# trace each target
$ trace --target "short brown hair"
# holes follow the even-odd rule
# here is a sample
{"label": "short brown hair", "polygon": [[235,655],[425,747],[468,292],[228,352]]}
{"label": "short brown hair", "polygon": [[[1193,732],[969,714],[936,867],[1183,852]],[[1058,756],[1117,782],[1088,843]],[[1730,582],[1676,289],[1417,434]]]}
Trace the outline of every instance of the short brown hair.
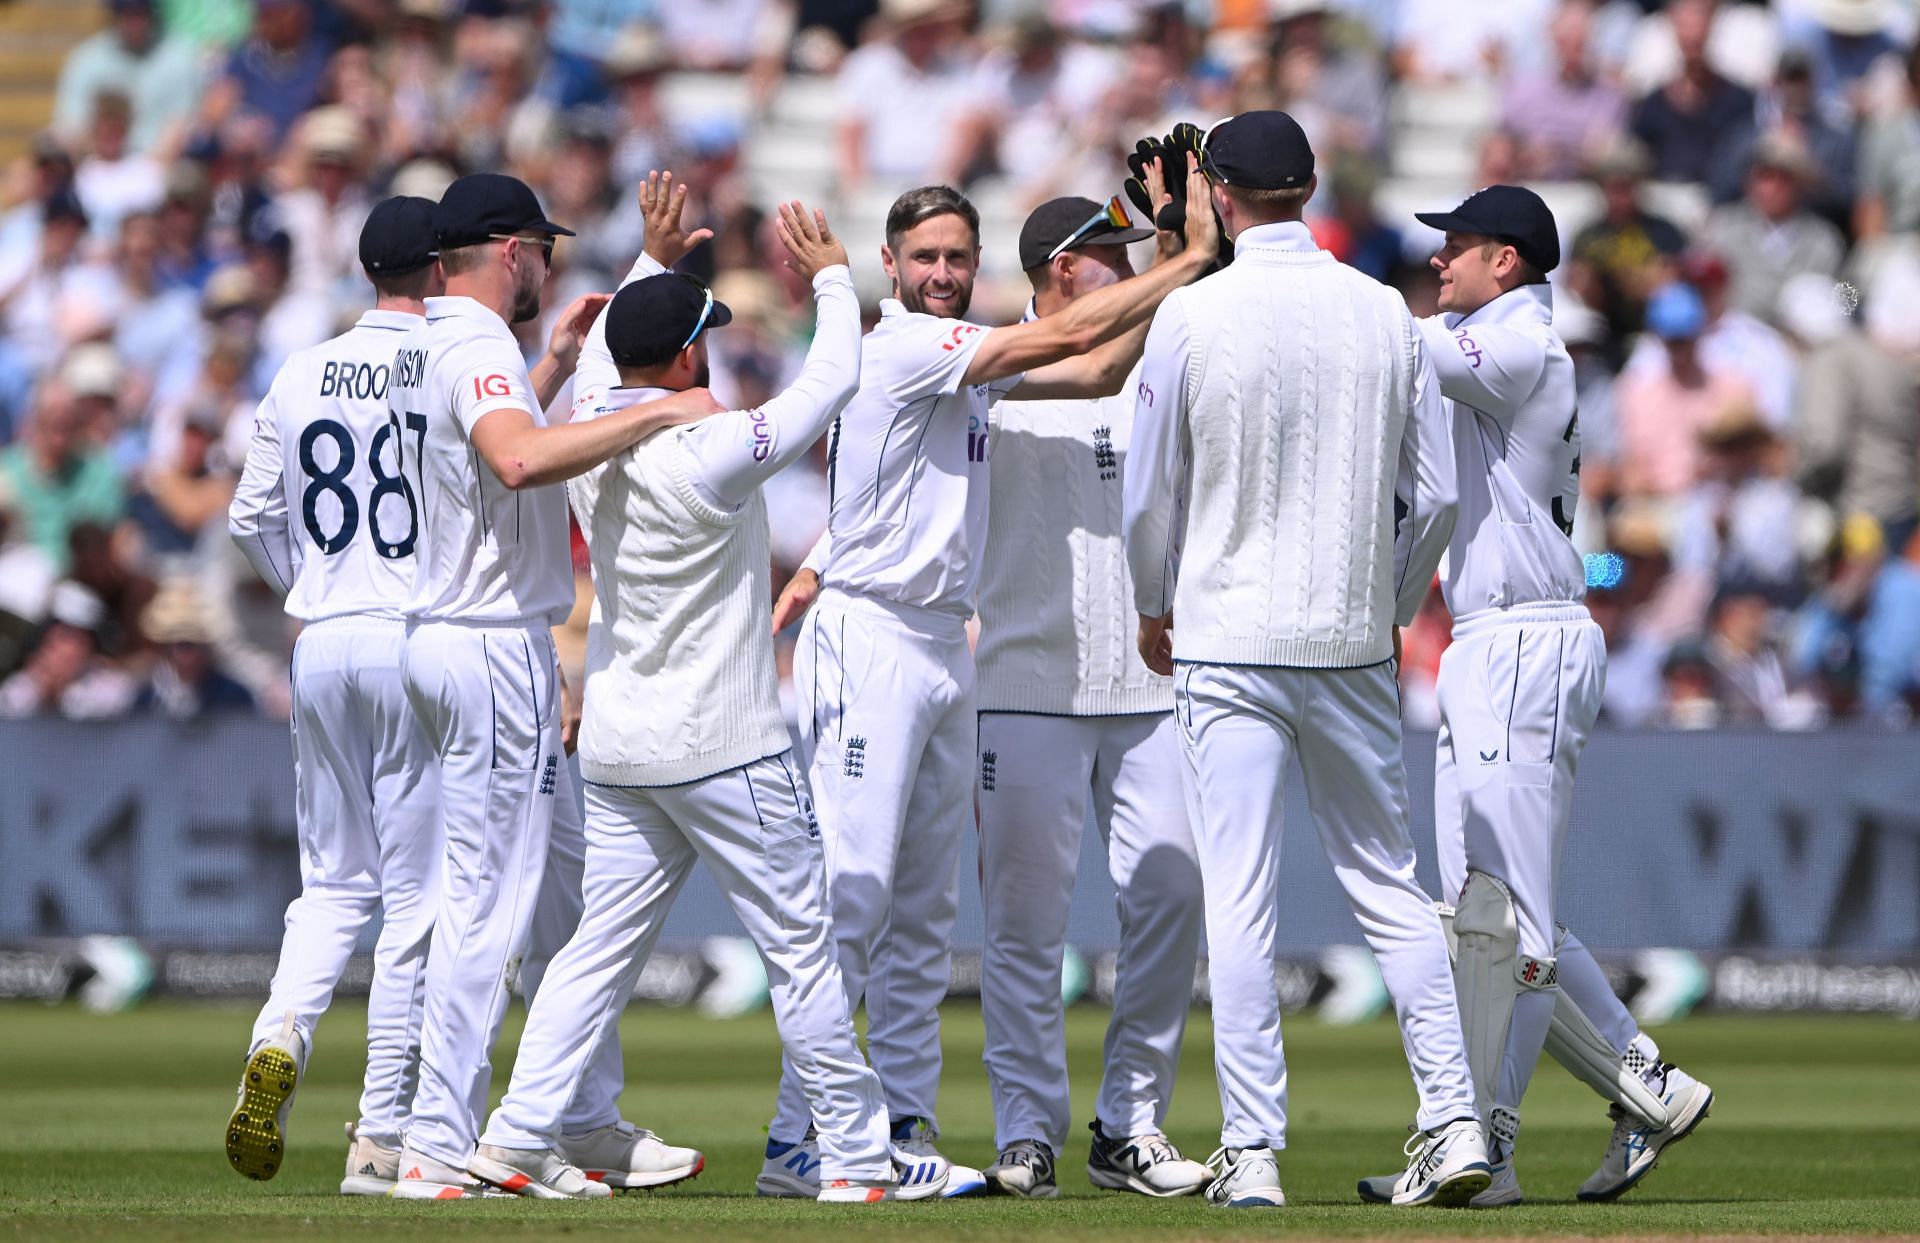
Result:
{"label": "short brown hair", "polygon": [[366,273],[380,298],[399,298],[418,301],[426,298],[433,271],[432,262],[418,268],[399,273]]}
{"label": "short brown hair", "polygon": [[977,247],[980,236],[980,225],[978,211],[959,191],[944,185],[919,187],[900,196],[890,208],[886,221],[886,241],[889,249],[897,252],[903,235],[925,221],[947,214],[958,215],[966,222]]}
{"label": "short brown hair", "polygon": [[462,275],[476,270],[482,266],[485,249],[491,242],[485,242],[477,244],[441,250],[440,261],[443,272],[448,276]]}
{"label": "short brown hair", "polygon": [[1310,194],[1308,186],[1274,189],[1255,189],[1228,185],[1224,188],[1230,197],[1254,214],[1266,217],[1298,219]]}

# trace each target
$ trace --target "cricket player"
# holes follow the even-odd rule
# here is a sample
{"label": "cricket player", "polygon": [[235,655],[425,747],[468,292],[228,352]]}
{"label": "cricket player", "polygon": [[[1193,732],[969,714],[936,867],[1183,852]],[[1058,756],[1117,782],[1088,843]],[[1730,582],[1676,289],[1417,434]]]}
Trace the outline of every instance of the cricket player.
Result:
{"label": "cricket player", "polygon": [[[1089,808],[1107,850],[1120,924],[1120,948],[1088,1169],[1094,1185],[1160,1197],[1196,1193],[1212,1178],[1206,1165],[1183,1158],[1162,1132],[1189,1006],[1203,920],[1200,877],[1182,791],[1171,680],[1147,669],[1134,647],[1130,589],[1120,534],[1122,483],[1133,417],[1133,394],[1126,390],[1109,398],[1072,401],[1002,402],[991,410],[989,457],[995,462],[978,604],[978,797],[981,888],[986,932],[980,997],[999,1158],[983,1172],[1003,1193],[1044,1199],[1059,1194],[1054,1168],[1071,1120],[1060,979],[1072,889]],[[1035,292],[1027,318],[1054,316],[1083,296],[1133,277],[1126,244],[1153,236],[1153,229],[1129,227],[1124,213],[1080,197],[1045,202],[1028,217],[1019,237],[1019,257]],[[1163,260],[1177,247],[1178,235],[1162,234]]]}
{"label": "cricket player", "polygon": [[[582,754],[588,804],[587,910],[578,932],[557,957],[529,1018],[512,1084],[469,1168],[490,1183],[542,1197],[605,1195],[553,1150],[560,1117],[594,1046],[618,1015],[692,866],[703,858],[763,953],[786,1050],[806,1083],[823,1155],[819,1200],[866,1203],[938,1195],[947,1170],[924,1161],[893,1162],[880,1084],[858,1051],[829,931],[819,831],[779,708],[771,638],[762,610],[770,594],[768,521],[759,485],[807,452],[851,396],[858,384],[861,317],[844,249],[820,218],[794,203],[779,208],[778,230],[797,270],[813,282],[820,316],[807,362],[792,387],[763,405],[660,434],[568,485],[595,563],[596,613],[590,632]],[[707,334],[731,321],[730,310],[700,283],[650,262],[639,266],[603,316],[601,334],[616,372],[608,386],[582,368],[581,387],[604,394],[590,418],[699,383],[706,373]]]}
{"label": "cricket player", "polygon": [[349,1126],[350,1147],[342,1195],[383,1195],[396,1182],[400,1143],[417,1079],[424,967],[437,899],[441,851],[435,755],[406,700],[400,672],[405,633],[401,610],[411,585],[416,539],[416,501],[402,474],[385,400],[396,343],[421,321],[425,300],[442,291],[430,200],[397,196],[375,206],[359,235],[359,258],[377,300],[346,333],[289,357],[257,410],[254,436],[229,512],[229,532],[261,578],[285,597],[287,613],[302,623],[291,670],[297,830],[303,863],[302,892],[288,908],[281,958],[255,1030],[226,1142],[229,1163],[251,1179],[270,1179],[284,1164],[287,1119],[315,1030],[367,922],[378,908],[382,918],[369,997],[367,1064],[358,1122]]}
{"label": "cricket player", "polygon": [[1221,122],[1204,141],[1213,202],[1236,249],[1233,265],[1168,299],[1153,320],[1142,364],[1122,520],[1146,664],[1175,678],[1175,707],[1204,891],[1223,1130],[1209,1202],[1233,1208],[1284,1204],[1274,1152],[1285,1145],[1287,1081],[1274,972],[1284,771],[1297,754],[1321,841],[1371,946],[1396,1010],[1419,1098],[1417,1127],[1395,1203],[1461,1205],[1490,1182],[1440,921],[1414,876],[1394,666],[1394,623],[1411,621],[1452,528],[1452,498],[1443,404],[1417,328],[1397,294],[1319,251],[1299,216],[1315,185],[1313,152],[1298,124],[1282,112],[1254,111]]}
{"label": "cricket player", "polygon": [[[1441,660],[1435,790],[1437,841],[1443,892],[1453,903],[1456,986],[1480,1114],[1487,1127],[1494,1182],[1472,1201],[1477,1208],[1519,1203],[1523,1198],[1514,1163],[1522,1097],[1543,1047],[1614,1104],[1615,1135],[1602,1165],[1580,1190],[1580,1199],[1612,1200],[1650,1170],[1664,1147],[1686,1136],[1708,1112],[1712,1090],[1668,1063],[1635,1024],[1585,947],[1555,921],[1555,893],[1578,761],[1600,710],[1607,655],[1601,630],[1587,613],[1583,561],[1570,539],[1579,491],[1580,444],[1573,363],[1552,327],[1552,293],[1546,277],[1561,257],[1556,222],[1540,196],[1522,187],[1495,184],[1472,195],[1453,211],[1415,217],[1446,235],[1431,263],[1441,281],[1438,315],[1418,323],[1443,393],[1451,401],[1459,509],[1443,582],[1454,638]],[[1362,1198],[1380,1198],[1383,1178],[1362,1181]]]}
{"label": "cricket player", "polygon": [[[889,212],[882,260],[896,295],[881,302],[882,320],[863,341],[860,388],[835,425],[831,474],[832,502],[819,601],[801,635],[794,676],[801,698],[801,738],[825,837],[834,932],[851,1008],[866,998],[869,1056],[885,1090],[896,1146],[932,1157],[940,1060],[938,1007],[948,983],[950,933],[957,905],[958,855],[969,814],[975,750],[974,665],[964,626],[974,610],[978,559],[987,528],[988,406],[1008,393],[1035,399],[1110,395],[1123,385],[1147,318],[1165,295],[1207,269],[1218,241],[1212,219],[1190,221],[1185,252],[1141,276],[1086,295],[1053,316],[994,329],[965,322],[979,257],[978,215],[958,192],[935,185],[901,195]],[[806,1098],[790,1067],[771,1129],[764,1179],[803,1169],[811,1159]],[[775,623],[783,626],[815,584],[805,581],[783,595]],[[980,1172],[955,1165],[947,1194],[984,1189]]]}
{"label": "cricket player", "polygon": [[570,373],[605,295],[587,295],[563,311],[546,355],[530,373],[508,326],[537,316],[552,245],[570,232],[546,219],[531,189],[509,176],[475,173],[453,182],[435,211],[435,229],[448,295],[427,300],[425,321],[399,343],[388,389],[389,410],[419,502],[420,525],[403,666],[407,694],[439,757],[444,845],[441,892],[426,975],[420,1081],[393,1194],[404,1198],[455,1199],[481,1194],[481,1184],[467,1172],[490,1079],[490,1049],[505,1011],[507,977],[526,944],[534,900],[542,889],[556,797],[566,791],[558,677],[549,628],[567,615],[574,599],[562,482],[625,450],[656,429],[712,413],[712,401],[701,389],[584,424],[547,426],[543,409]]}

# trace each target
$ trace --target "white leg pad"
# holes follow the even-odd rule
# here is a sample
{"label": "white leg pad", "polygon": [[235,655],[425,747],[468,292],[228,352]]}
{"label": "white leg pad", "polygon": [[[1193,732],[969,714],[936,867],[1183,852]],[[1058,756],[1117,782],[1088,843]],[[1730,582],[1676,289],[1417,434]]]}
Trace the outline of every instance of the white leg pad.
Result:
{"label": "white leg pad", "polygon": [[1474,1080],[1477,1107],[1482,1120],[1489,1119],[1505,1056],[1515,999],[1524,990],[1554,987],[1556,977],[1553,960],[1541,960],[1519,953],[1518,922],[1510,892],[1504,883],[1482,872],[1469,870],[1452,923],[1456,946],[1454,976],[1469,1067]]}
{"label": "white leg pad", "polygon": [[1669,1123],[1669,1112],[1663,1099],[1643,1080],[1640,1071],[1646,1060],[1631,1048],[1625,1055],[1616,1050],[1565,991],[1559,990],[1546,1039],[1546,1051],[1570,1073],[1606,1099],[1617,1104],[1644,1123],[1656,1129],[1664,1129]]}

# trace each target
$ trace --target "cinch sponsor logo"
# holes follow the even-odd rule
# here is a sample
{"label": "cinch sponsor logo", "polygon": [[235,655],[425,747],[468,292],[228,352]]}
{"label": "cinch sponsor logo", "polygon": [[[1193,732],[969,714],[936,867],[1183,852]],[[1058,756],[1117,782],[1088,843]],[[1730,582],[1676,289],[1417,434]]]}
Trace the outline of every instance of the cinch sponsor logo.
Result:
{"label": "cinch sponsor logo", "polygon": [[323,366],[319,395],[323,397],[341,396],[362,399],[377,399],[385,397],[390,371],[389,365],[330,361]]}
{"label": "cinch sponsor logo", "polygon": [[772,440],[767,417],[762,409],[757,408],[749,411],[752,435],[752,458],[757,462],[764,462],[771,453]]}

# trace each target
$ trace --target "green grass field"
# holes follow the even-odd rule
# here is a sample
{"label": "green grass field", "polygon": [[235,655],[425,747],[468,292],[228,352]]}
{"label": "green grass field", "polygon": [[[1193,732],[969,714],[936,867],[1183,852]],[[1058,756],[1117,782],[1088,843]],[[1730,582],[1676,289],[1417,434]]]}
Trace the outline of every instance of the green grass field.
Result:
{"label": "green grass field", "polygon": [[[294,1112],[288,1166],[275,1182],[252,1184],[226,1170],[221,1139],[251,1015],[240,1008],[166,1003],[112,1017],[15,1002],[0,1009],[0,1236],[24,1239],[416,1239],[449,1235],[525,1240],[604,1235],[793,1240],[907,1236],[920,1240],[999,1238],[1114,1240],[1275,1236],[1920,1235],[1920,1027],[1866,1018],[1700,1018],[1658,1034],[1667,1050],[1717,1089],[1712,1117],[1621,1203],[1581,1206],[1571,1194],[1600,1158],[1609,1133],[1602,1103],[1547,1062],[1529,1098],[1520,1169],[1529,1204],[1496,1212],[1401,1210],[1355,1203],[1354,1177],[1396,1168],[1413,1098],[1394,1029],[1385,1022],[1339,1029],[1300,1019],[1288,1025],[1294,1127],[1280,1166],[1290,1206],[1272,1213],[1222,1213],[1195,1199],[1159,1202],[1095,1191],[1084,1177],[1085,1144],[1076,1138],[1061,1159],[1062,1199],[1051,1203],[992,1199],[845,1209],[752,1196],[776,1071],[777,1042],[768,1016],[717,1022],[682,1012],[634,1009],[624,1021],[628,1116],[707,1152],[707,1172],[681,1188],[593,1203],[498,1201],[427,1204],[341,1199],[342,1123],[354,1114],[364,1012],[347,1006],[327,1019]],[[943,1149],[958,1160],[983,1165],[993,1157],[978,1009],[956,1005],[947,1011]],[[1195,1013],[1170,1133],[1189,1155],[1204,1159],[1214,1146],[1218,1115],[1205,1014]],[[1069,1021],[1077,1116],[1085,1118],[1097,1076],[1104,1011],[1076,1008]],[[517,1010],[498,1064],[510,1067]]]}

